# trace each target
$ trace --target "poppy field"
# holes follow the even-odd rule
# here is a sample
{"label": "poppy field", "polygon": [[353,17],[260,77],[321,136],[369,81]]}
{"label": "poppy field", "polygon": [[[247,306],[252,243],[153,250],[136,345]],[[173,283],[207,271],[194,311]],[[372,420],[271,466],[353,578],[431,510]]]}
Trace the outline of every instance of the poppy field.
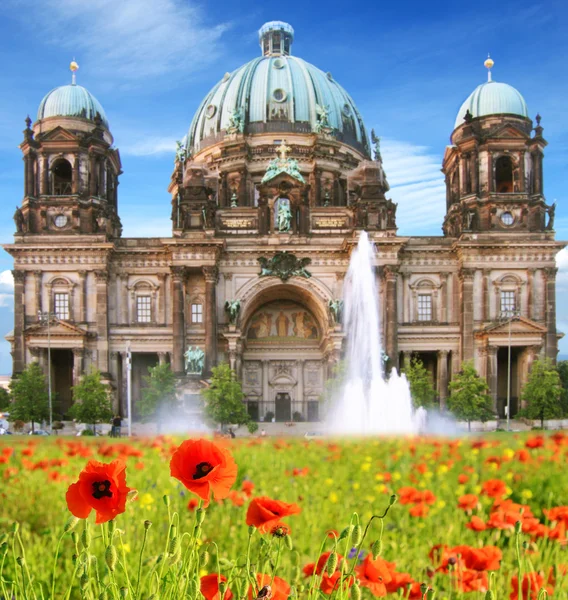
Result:
{"label": "poppy field", "polygon": [[359,599],[364,598],[540,600],[549,597],[568,600],[568,433],[497,434],[483,438],[436,439],[430,438],[346,440],[245,438],[236,440],[163,437],[130,441],[66,438],[37,439],[14,436],[0,438],[0,599],[31,600],[48,599],[203,599]]}

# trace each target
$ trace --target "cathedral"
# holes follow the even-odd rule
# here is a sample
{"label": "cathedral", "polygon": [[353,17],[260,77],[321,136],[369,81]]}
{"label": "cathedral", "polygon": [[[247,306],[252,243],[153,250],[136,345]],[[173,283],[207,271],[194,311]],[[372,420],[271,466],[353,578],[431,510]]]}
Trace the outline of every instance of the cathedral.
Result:
{"label": "cathedral", "polygon": [[168,190],[171,195],[171,236],[166,238],[122,238],[118,194],[121,161],[105,111],[93,94],[75,82],[76,63],[72,63],[73,83],[50,90],[41,102],[34,122],[28,117],[23,136],[24,191],[14,217],[16,228],[13,243],[4,246],[14,259],[15,323],[10,335],[14,375],[36,360],[50,376],[62,416],[72,403],[72,386],[94,365],[112,389],[115,411],[126,414],[127,374],[131,368],[133,416],[149,367],[168,362],[178,378],[180,411],[192,415],[213,366],[227,361],[241,380],[249,413],[254,420],[319,420],[325,387],[344,351],[341,303],[350,254],[365,229],[377,248],[376,270],[382,342],[389,368],[400,368],[416,355],[431,373],[441,409],[445,407],[449,383],[464,361],[471,361],[488,383],[495,411],[504,416],[508,386],[508,355],[511,351],[510,391],[512,416],[520,407],[520,391],[537,356],[556,359],[560,334],[556,328],[555,255],[566,245],[554,239],[554,207],[543,196],[545,138],[538,114],[533,123],[522,95],[510,85],[491,80],[492,59],[487,59],[488,78],[473,91],[459,109],[441,167],[446,180],[446,212],[440,236],[398,236],[396,205],[390,198],[377,135],[368,132],[352,98],[332,75],[294,55],[294,30],[287,22],[267,22],[259,31],[260,54],[216,83],[198,107],[187,133],[178,144]]}

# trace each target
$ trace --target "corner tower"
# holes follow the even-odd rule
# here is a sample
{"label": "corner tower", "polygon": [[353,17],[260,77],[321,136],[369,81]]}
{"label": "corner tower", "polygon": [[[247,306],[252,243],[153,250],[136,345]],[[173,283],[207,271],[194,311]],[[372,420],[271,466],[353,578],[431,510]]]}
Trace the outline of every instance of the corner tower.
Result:
{"label": "corner tower", "polygon": [[540,233],[554,230],[554,207],[546,204],[543,192],[543,151],[547,144],[543,136],[540,115],[536,116],[536,128],[529,117],[527,106],[521,94],[510,85],[494,81],[490,73],[494,63],[490,57],[484,63],[488,71],[488,80],[473,91],[460,108],[451,138],[452,145],[446,149],[442,170],[445,175],[447,195],[447,210],[443,227],[444,235],[457,237],[466,232],[495,232],[500,234],[530,232]]}
{"label": "corner tower", "polygon": [[117,197],[118,177],[121,172],[121,163],[118,151],[112,146],[113,140],[104,110],[95,97],[87,90],[76,83],[77,63],[73,61],[70,66],[72,73],[72,83],[53,89],[41,100],[35,124],[27,117],[23,141],[20,146],[24,157],[24,196],[21,208],[17,208],[14,217],[17,230],[16,239],[21,235],[45,235],[98,234],[107,238],[120,237],[121,226],[117,211]]}

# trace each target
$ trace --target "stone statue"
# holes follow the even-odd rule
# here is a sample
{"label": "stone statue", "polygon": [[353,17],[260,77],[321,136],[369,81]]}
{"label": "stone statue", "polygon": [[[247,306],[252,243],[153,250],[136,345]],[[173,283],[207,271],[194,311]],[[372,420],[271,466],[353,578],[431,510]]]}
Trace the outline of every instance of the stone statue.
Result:
{"label": "stone statue", "polygon": [[548,212],[549,218],[548,223],[546,227],[546,230],[552,231],[554,228],[555,212],[556,206],[556,202],[555,202],[548,208]]}
{"label": "stone statue", "polygon": [[343,300],[329,300],[328,305],[330,312],[335,323],[341,323],[342,319],[343,304]]}
{"label": "stone statue", "polygon": [[295,276],[307,278],[311,278],[311,273],[305,268],[312,262],[309,257],[299,259],[294,255],[285,251],[277,253],[269,259],[265,257],[260,257],[257,259],[261,267],[261,271],[258,277],[273,276],[279,277],[285,283],[290,277]]}
{"label": "stone statue", "polygon": [[225,310],[228,315],[230,324],[235,326],[239,314],[241,305],[240,300],[236,300],[226,301],[225,304]]}
{"label": "stone statue", "polygon": [[290,231],[292,215],[289,204],[286,202],[280,202],[279,204],[277,216],[278,232],[286,232]]}
{"label": "stone statue", "polygon": [[374,160],[378,161],[382,160],[380,148],[380,137],[377,137],[373,128],[371,131],[371,139],[374,149]]}
{"label": "stone statue", "polygon": [[215,215],[217,209],[215,199],[209,198],[206,203],[202,210],[204,222],[204,229],[213,229],[215,226]]}
{"label": "stone statue", "polygon": [[17,205],[13,218],[16,226],[17,232],[18,233],[24,233],[25,225],[25,218],[23,213],[19,207]]}
{"label": "stone statue", "polygon": [[229,134],[243,133],[244,129],[244,123],[242,109],[240,108],[236,108],[229,114],[229,124],[226,131]]}
{"label": "stone statue", "polygon": [[197,347],[189,347],[184,355],[185,361],[185,370],[187,374],[197,374],[201,375],[204,367],[204,363],[205,355],[204,351]]}
{"label": "stone statue", "polygon": [[316,103],[316,110],[318,118],[317,123],[315,127],[315,132],[319,133],[324,129],[330,128],[329,121],[329,105],[323,106]]}
{"label": "stone statue", "polygon": [[184,145],[182,141],[176,141],[176,149],[175,162],[179,161],[180,162],[185,162],[187,153],[186,147]]}

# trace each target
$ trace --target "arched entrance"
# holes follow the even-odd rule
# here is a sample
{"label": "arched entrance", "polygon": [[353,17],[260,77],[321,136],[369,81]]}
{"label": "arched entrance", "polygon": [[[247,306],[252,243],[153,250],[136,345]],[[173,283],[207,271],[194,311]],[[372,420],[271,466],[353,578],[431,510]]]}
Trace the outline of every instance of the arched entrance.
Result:
{"label": "arched entrance", "polygon": [[286,422],[295,421],[318,420],[320,415],[319,404],[327,375],[328,335],[328,318],[318,301],[305,290],[301,291],[290,285],[275,285],[251,299],[242,324],[243,340],[242,363],[243,390],[251,417],[261,420]]}

